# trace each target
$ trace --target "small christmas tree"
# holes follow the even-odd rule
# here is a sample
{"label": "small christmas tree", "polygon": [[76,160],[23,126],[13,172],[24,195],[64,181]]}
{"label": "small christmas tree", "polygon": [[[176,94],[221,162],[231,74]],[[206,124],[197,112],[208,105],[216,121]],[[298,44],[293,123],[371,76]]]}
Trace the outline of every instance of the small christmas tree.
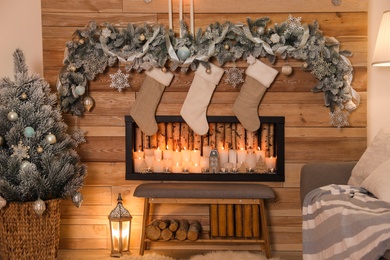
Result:
{"label": "small christmas tree", "polygon": [[56,104],[57,100],[56,94],[51,94],[49,84],[37,74],[29,76],[23,52],[18,48],[14,53],[14,82],[9,78],[0,78],[0,199],[4,202],[23,202],[64,198],[71,196],[78,207],[82,197],[79,191],[83,185],[86,174],[86,166],[80,163],[80,159],[75,149],[79,143],[85,141],[84,137],[76,134],[72,136],[67,133],[68,129]]}

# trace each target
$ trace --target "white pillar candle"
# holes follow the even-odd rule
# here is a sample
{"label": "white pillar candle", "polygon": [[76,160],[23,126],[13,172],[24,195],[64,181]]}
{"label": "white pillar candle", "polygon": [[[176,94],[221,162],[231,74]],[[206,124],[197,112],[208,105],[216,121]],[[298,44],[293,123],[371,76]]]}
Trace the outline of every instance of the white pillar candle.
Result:
{"label": "white pillar candle", "polygon": [[256,154],[254,153],[248,153],[247,152],[245,161],[247,165],[247,167],[252,169],[255,168],[256,164]]}
{"label": "white pillar candle", "polygon": [[264,162],[265,156],[265,152],[264,150],[260,150],[260,148],[258,148],[255,152],[256,156],[256,161],[257,161],[261,158]]}
{"label": "white pillar candle", "polygon": [[145,157],[148,156],[154,156],[154,149],[144,149],[144,153]]}
{"label": "white pillar candle", "polygon": [[134,159],[134,172],[141,172],[142,162],[143,164],[144,160],[142,157],[138,157],[140,158]]}
{"label": "white pillar candle", "polygon": [[225,150],[223,146],[220,150],[218,150],[220,162],[221,167],[222,166],[226,163],[228,163],[229,154],[228,150]]}
{"label": "white pillar candle", "polygon": [[237,153],[238,163],[241,164],[245,162],[246,158],[247,151],[245,150],[243,149],[245,148],[241,148],[241,149],[237,151]]}
{"label": "white pillar candle", "polygon": [[154,155],[150,155],[152,156],[145,156],[145,160],[147,167],[153,167],[154,157]]}
{"label": "white pillar candle", "polygon": [[237,162],[237,154],[236,150],[230,149],[229,150],[229,155],[228,162],[231,163],[236,164]]}
{"label": "white pillar candle", "polygon": [[191,160],[195,165],[195,163],[198,164],[200,163],[200,152],[197,150],[192,150],[191,153]]}
{"label": "white pillar candle", "polygon": [[192,164],[191,160],[184,160],[183,162],[182,160],[182,165],[183,169],[185,169],[189,170],[191,168]]}
{"label": "white pillar candle", "polygon": [[197,163],[195,163],[195,164],[191,166],[190,171],[192,173],[201,173],[201,166]]}
{"label": "white pillar candle", "polygon": [[182,167],[178,161],[176,164],[172,165],[172,172],[175,173],[181,173],[182,171]]}
{"label": "white pillar candle", "polygon": [[269,171],[275,171],[276,167],[276,159],[278,158],[274,157],[266,157],[265,160],[266,166]]}
{"label": "white pillar candle", "polygon": [[163,159],[165,160],[172,159],[172,155],[173,151],[169,149],[168,150],[168,146],[167,146],[167,150],[164,150],[163,153]]}
{"label": "white pillar candle", "polygon": [[200,159],[200,164],[201,168],[203,168],[208,169],[209,167],[209,158],[204,156],[201,156]]}
{"label": "white pillar candle", "polygon": [[173,162],[175,163],[179,162],[179,164],[182,160],[182,157],[181,152],[176,150],[176,151],[173,152],[172,157]]}
{"label": "white pillar candle", "polygon": [[182,161],[190,161],[191,159],[191,151],[189,150],[183,149],[182,151],[181,149]]}
{"label": "white pillar candle", "polygon": [[164,162],[160,160],[155,160],[153,164],[153,171],[156,172],[163,172],[164,170]]}
{"label": "white pillar candle", "polygon": [[133,158],[141,158],[139,157],[144,158],[144,152],[140,150],[139,150],[135,152],[133,152]]}
{"label": "white pillar candle", "polygon": [[158,149],[154,150],[154,154],[155,160],[162,160],[162,150],[160,150],[159,146]]}
{"label": "white pillar candle", "polygon": [[173,21],[172,16],[172,0],[168,0],[168,6],[169,22],[169,29],[172,29],[173,26],[172,19]]}
{"label": "white pillar candle", "polygon": [[167,168],[171,168],[173,164],[173,160],[171,159],[165,159],[163,160],[164,164],[164,167]]}
{"label": "white pillar candle", "polygon": [[212,147],[210,146],[203,146],[202,148],[202,152],[204,157],[209,157],[210,155],[210,151],[211,153]]}

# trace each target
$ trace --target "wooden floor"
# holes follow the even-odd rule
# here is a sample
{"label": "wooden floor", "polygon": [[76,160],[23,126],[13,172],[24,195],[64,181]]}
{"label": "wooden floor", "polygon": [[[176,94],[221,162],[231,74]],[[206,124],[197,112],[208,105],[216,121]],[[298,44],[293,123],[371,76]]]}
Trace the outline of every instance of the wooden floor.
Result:
{"label": "wooden floor", "polygon": [[[79,260],[92,259],[96,260],[113,259],[110,255],[110,251],[100,250],[60,250],[57,260]],[[199,254],[206,253],[209,251],[204,251],[198,250],[194,251],[188,250],[146,250],[145,255],[154,253],[162,255],[169,256],[173,258],[182,260],[187,259],[192,256]],[[276,251],[272,253],[272,257],[278,257],[282,260],[302,260],[302,252],[280,252]],[[262,254],[260,251],[251,251],[251,253],[255,253]],[[138,255],[138,252],[132,252],[132,255]]]}

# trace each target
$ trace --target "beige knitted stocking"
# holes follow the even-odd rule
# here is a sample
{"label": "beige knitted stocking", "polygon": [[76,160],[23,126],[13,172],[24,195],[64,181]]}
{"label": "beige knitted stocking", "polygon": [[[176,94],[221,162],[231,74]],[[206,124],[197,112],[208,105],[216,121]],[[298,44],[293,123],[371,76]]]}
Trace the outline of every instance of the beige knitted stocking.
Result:
{"label": "beige knitted stocking", "polygon": [[146,76],[138,93],[135,101],[131,109],[130,114],[134,120],[141,130],[143,132],[147,135],[154,135],[158,130],[158,126],[155,117],[156,110],[166,86],[169,86],[173,78],[173,74],[169,72],[164,72],[157,68],[155,68],[149,71],[146,71]]}
{"label": "beige knitted stocking", "polygon": [[200,135],[206,134],[209,128],[206,115],[206,111],[211,99],[215,89],[224,73],[224,70],[210,63],[211,67],[211,71],[208,74],[203,66],[199,66],[197,70],[195,71],[195,75],[181,110],[180,113],[185,121],[194,132]]}
{"label": "beige knitted stocking", "polygon": [[275,78],[278,73],[278,71],[261,62],[260,60],[256,60],[254,64],[248,66],[246,73],[247,76],[238,96],[233,106],[233,111],[236,116],[245,129],[253,132],[258,130],[260,126],[260,122],[258,112],[258,108],[262,98],[267,89],[271,85]]}

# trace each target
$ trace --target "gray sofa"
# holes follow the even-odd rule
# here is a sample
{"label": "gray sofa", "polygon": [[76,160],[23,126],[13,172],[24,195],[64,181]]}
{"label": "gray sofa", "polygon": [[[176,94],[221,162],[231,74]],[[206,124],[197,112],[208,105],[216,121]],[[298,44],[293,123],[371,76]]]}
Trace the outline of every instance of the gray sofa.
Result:
{"label": "gray sofa", "polygon": [[[302,167],[301,171],[300,182],[300,192],[301,206],[306,195],[311,191],[322,186],[333,184],[346,185],[351,175],[352,170],[357,162],[334,162],[328,163],[321,162],[317,163],[312,163],[306,164]],[[390,259],[390,248],[386,253],[381,259]]]}

